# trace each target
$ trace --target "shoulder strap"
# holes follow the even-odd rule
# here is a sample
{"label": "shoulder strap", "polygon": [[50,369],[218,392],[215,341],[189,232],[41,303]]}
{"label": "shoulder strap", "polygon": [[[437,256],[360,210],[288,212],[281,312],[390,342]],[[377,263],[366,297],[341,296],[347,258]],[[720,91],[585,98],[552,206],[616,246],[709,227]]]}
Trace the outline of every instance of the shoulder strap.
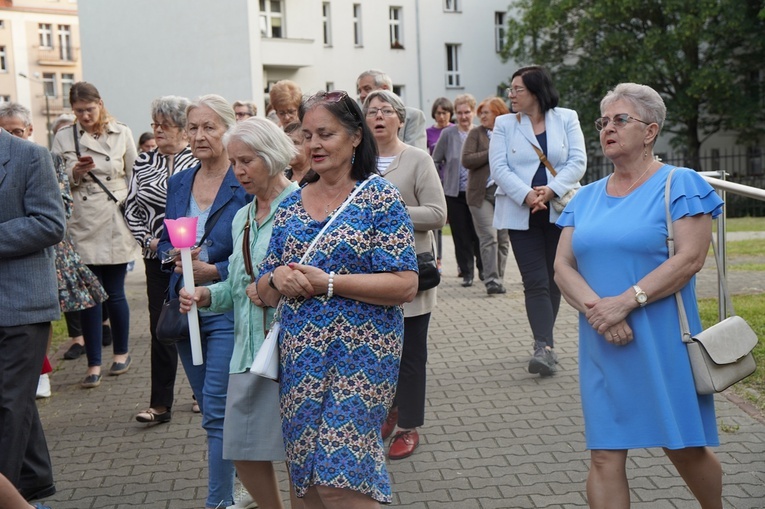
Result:
{"label": "shoulder strap", "polygon": [[221,215],[224,210],[224,207],[221,207],[210,216],[209,215],[208,219],[205,224],[205,230],[203,235],[197,245],[201,245],[208,236],[217,222]]}
{"label": "shoulder strap", "polygon": [[[532,146],[538,157],[544,166],[549,170],[553,177],[558,176],[556,171],[540,148],[530,142]],[[516,118],[519,124],[521,121],[521,113],[516,113]]]}

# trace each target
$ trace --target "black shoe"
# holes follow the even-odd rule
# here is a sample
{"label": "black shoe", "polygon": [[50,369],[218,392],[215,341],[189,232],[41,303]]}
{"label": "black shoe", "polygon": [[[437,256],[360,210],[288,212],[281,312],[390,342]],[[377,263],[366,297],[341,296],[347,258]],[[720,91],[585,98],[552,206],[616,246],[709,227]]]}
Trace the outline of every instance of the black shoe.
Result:
{"label": "black shoe", "polygon": [[485,277],[484,274],[483,269],[479,269],[479,279],[480,281],[484,281]]}
{"label": "black shoe", "polygon": [[100,385],[102,377],[101,374],[92,374],[86,376],[80,384],[82,388],[88,389],[97,387]]}
{"label": "black shoe", "polygon": [[542,346],[536,346],[533,357],[529,360],[528,371],[532,374],[539,374],[543,377],[552,376],[557,370],[553,351]]}
{"label": "black shoe", "polygon": [[113,341],[112,336],[111,329],[109,325],[103,325],[102,328],[102,346],[107,346],[111,345]]}
{"label": "black shoe", "polygon": [[132,360],[130,355],[128,355],[127,359],[122,363],[113,362],[113,363],[109,371],[109,375],[113,376],[120,375],[125,373],[129,370]]}
{"label": "black shoe", "polygon": [[79,358],[85,351],[85,346],[78,343],[73,343],[68,350],[64,353],[63,358],[67,360],[75,360]]}
{"label": "black shoe", "polygon": [[463,281],[460,285],[464,287],[468,287],[472,286],[473,282],[473,277],[469,276],[465,276],[464,278],[463,276]]}
{"label": "black shoe", "polygon": [[171,411],[167,410],[162,413],[156,413],[150,409],[137,413],[135,417],[136,421],[143,423],[163,423],[171,421]]}
{"label": "black shoe", "polygon": [[51,496],[56,493],[56,488],[54,484],[48,484],[50,485],[27,488],[20,488],[19,493],[23,496],[25,500],[30,501],[46,498]]}
{"label": "black shoe", "polygon": [[494,281],[492,281],[486,284],[486,288],[487,294],[491,295],[496,294],[505,294],[506,290],[503,285]]}

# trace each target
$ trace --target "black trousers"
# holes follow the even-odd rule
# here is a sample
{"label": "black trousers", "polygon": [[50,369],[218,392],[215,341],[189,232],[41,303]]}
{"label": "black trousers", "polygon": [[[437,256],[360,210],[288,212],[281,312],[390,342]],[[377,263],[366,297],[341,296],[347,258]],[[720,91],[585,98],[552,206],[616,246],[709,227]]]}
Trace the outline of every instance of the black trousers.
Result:
{"label": "black trousers", "polygon": [[561,299],[561,293],[554,280],[554,270],[553,266],[561,231],[555,224],[549,222],[549,209],[530,215],[528,230],[509,230],[510,241],[522,278],[524,289],[526,311],[535,341],[553,347],[553,330]]}
{"label": "black trousers", "polygon": [[3,383],[0,387],[0,471],[17,489],[32,490],[53,484],[53,472],[47,444],[35,401],[36,390],[46,350],[51,326],[50,321],[36,324],[6,327],[0,327],[0,379]]}
{"label": "black trousers", "polygon": [[461,191],[457,197],[446,196],[447,213],[455,249],[455,255],[460,274],[473,278],[475,264],[482,272],[482,264],[480,254],[480,242],[475,230],[471,213],[466,201],[465,193]]}
{"label": "black trousers", "polygon": [[178,353],[175,345],[164,345],[159,342],[156,336],[156,327],[169,284],[171,274],[161,271],[161,263],[159,259],[144,259],[147,288],[148,306],[150,323],[151,345],[151,393],[150,406],[171,408],[174,400],[174,387],[176,378],[178,362]]}
{"label": "black trousers", "polygon": [[421,427],[424,423],[426,392],[427,335],[431,313],[405,318],[404,323],[404,338],[397,389],[393,405],[398,407],[398,426],[405,429]]}

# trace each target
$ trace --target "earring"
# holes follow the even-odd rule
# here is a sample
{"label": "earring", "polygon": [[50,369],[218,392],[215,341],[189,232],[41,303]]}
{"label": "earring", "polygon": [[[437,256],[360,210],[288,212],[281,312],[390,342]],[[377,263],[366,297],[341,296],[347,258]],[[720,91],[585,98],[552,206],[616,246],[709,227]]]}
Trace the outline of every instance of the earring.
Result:
{"label": "earring", "polygon": [[352,156],[351,163],[353,166],[355,159],[355,148],[354,148]]}
{"label": "earring", "polygon": [[647,146],[645,144],[644,147],[644,151],[643,158],[644,160],[648,158]]}

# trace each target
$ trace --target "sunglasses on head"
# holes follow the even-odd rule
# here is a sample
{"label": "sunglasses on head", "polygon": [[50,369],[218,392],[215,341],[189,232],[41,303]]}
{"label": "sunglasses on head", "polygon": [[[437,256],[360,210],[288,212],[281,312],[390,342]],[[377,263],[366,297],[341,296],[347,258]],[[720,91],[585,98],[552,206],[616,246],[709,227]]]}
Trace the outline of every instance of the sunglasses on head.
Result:
{"label": "sunglasses on head", "polygon": [[347,100],[349,97],[346,91],[339,90],[335,90],[331,91],[319,91],[304,102],[304,108],[308,109],[316,104],[323,102],[333,104],[342,102],[348,112],[359,122],[361,122],[359,115],[355,108],[349,106]]}

